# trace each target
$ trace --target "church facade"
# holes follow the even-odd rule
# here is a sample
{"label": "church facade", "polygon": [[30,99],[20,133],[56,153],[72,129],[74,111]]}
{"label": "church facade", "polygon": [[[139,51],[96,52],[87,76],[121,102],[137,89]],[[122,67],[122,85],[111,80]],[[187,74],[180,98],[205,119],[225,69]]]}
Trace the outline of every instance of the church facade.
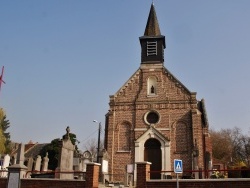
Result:
{"label": "church facade", "polygon": [[[206,113],[204,100],[197,100],[196,96],[196,92],[190,92],[164,65],[164,50],[166,46],[165,40],[165,36],[161,34],[159,25],[156,14],[154,5],[152,3],[144,34],[140,39],[141,51],[141,62],[139,68],[115,94],[110,96],[109,110],[106,115],[104,144],[109,156],[109,171],[112,181],[122,181],[127,171],[132,172],[137,162],[147,161],[151,162],[151,170],[157,173],[151,173],[151,178],[156,179],[166,177],[163,175],[173,175],[173,163],[174,159],[182,159],[184,170],[191,170],[200,169],[204,170],[208,169],[211,159],[212,151],[209,134],[207,117]],[[192,172],[188,172],[183,175],[192,176]]]}

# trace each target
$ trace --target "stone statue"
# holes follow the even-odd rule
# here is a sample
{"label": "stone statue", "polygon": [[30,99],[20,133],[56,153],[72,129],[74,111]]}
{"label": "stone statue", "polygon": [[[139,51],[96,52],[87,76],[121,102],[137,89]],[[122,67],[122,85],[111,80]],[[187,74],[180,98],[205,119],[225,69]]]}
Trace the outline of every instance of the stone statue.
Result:
{"label": "stone statue", "polygon": [[70,128],[71,127],[67,126],[66,131],[66,133],[63,137],[63,139],[69,139],[70,137]]}

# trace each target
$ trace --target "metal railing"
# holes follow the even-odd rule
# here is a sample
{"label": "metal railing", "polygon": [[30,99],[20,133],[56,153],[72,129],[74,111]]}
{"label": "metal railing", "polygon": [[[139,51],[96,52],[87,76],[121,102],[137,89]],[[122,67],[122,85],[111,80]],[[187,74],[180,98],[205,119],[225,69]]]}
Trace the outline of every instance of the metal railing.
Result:
{"label": "metal railing", "polygon": [[80,171],[27,171],[25,175],[25,178],[57,178],[57,175],[60,174],[73,174],[74,179],[76,179],[85,180],[86,176],[86,172]]}
{"label": "metal railing", "polygon": [[[183,170],[183,172],[181,176],[184,179],[192,179],[196,178],[194,176],[195,173],[199,173],[199,179],[203,179],[230,178],[250,178],[250,168],[242,168],[240,169],[221,169],[203,170],[202,169],[196,170]],[[161,180],[164,176],[167,177],[162,179],[170,179],[175,178],[175,174],[174,171],[150,171],[147,173],[154,174],[160,174],[161,176]]]}

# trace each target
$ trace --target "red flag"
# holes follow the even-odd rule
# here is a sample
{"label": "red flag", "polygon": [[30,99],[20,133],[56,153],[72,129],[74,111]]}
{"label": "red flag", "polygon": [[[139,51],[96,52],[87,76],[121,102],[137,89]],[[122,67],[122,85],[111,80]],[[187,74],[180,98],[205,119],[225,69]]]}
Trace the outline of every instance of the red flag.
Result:
{"label": "red flag", "polygon": [[0,89],[1,91],[1,87],[2,83],[6,84],[5,83],[3,79],[4,67],[3,65],[2,70],[2,72],[0,78]]}

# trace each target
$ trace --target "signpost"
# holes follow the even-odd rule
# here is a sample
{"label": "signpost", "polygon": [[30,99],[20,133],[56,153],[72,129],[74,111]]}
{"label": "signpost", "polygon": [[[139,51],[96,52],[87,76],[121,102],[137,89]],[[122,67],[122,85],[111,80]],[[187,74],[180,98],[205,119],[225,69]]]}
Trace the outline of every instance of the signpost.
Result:
{"label": "signpost", "polygon": [[174,159],[174,172],[176,173],[177,177],[177,188],[179,188],[179,184],[178,175],[179,173],[183,173],[183,165],[182,160],[176,159]]}

